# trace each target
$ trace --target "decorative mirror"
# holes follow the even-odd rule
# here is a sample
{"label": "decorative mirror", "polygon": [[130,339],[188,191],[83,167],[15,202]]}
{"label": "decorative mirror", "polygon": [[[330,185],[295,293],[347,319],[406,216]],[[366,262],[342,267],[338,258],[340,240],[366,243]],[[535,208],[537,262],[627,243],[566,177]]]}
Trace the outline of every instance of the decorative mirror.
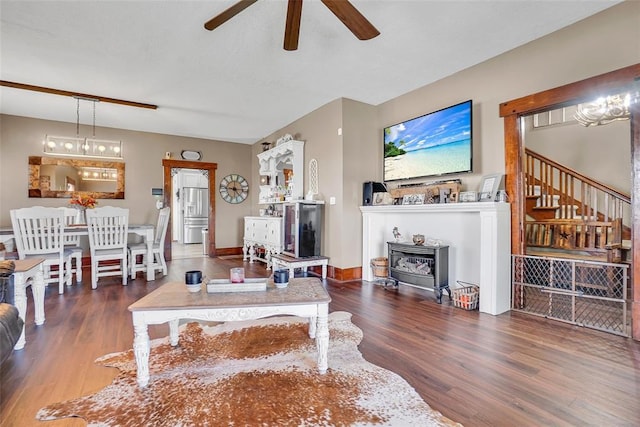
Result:
{"label": "decorative mirror", "polygon": [[124,181],[125,164],[120,162],[91,160],[83,160],[29,156],[29,182],[28,195],[32,198],[69,198],[74,194],[88,194],[98,199],[124,199],[125,179]]}

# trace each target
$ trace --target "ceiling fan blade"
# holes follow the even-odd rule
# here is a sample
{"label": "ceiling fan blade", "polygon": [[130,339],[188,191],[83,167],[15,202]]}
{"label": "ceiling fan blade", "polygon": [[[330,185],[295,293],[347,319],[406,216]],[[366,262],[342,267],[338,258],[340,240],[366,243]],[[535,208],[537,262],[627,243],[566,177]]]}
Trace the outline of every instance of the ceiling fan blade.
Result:
{"label": "ceiling fan blade", "polygon": [[210,31],[218,27],[241,12],[248,7],[255,3],[258,0],[241,0],[235,4],[205,23],[204,28]]}
{"label": "ceiling fan blade", "polygon": [[369,40],[381,34],[348,0],[321,0],[341,22],[360,40]]}
{"label": "ceiling fan blade", "polygon": [[289,0],[288,5],[284,41],[284,49],[290,51],[297,50],[299,38],[302,4],[303,0]]}

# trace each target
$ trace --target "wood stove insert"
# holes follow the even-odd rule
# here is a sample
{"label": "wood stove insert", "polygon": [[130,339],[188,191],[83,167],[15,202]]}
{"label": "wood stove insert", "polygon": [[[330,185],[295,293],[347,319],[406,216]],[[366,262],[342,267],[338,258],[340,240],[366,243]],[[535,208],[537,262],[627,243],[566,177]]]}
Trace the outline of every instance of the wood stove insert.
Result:
{"label": "wood stove insert", "polygon": [[443,291],[446,290],[451,301],[451,292],[448,281],[448,246],[428,246],[388,242],[388,275],[396,287],[399,282],[420,288],[433,289],[436,294],[437,303],[441,304]]}

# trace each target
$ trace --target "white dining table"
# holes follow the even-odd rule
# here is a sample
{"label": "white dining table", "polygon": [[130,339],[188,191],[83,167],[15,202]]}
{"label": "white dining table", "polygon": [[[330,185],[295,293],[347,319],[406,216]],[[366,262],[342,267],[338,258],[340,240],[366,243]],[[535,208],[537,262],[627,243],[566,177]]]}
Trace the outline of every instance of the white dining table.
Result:
{"label": "white dining table", "polygon": [[[147,247],[147,255],[146,259],[153,260],[153,247],[155,226],[151,224],[128,224],[128,233],[142,236]],[[88,227],[85,225],[73,225],[65,227],[64,232],[66,235],[81,236],[88,236]],[[14,238],[15,236],[12,227],[0,227],[0,242],[5,242]],[[155,270],[153,267],[154,263],[148,262],[146,270],[146,280],[151,281],[155,280]]]}

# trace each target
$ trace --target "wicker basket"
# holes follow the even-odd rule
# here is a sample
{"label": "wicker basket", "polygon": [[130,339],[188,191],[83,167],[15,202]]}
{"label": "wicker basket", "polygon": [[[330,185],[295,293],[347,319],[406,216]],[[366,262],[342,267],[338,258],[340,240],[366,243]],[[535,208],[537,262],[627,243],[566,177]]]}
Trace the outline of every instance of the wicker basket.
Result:
{"label": "wicker basket", "polygon": [[388,277],[388,260],[385,256],[371,259],[370,264],[373,270],[373,275],[376,277]]}
{"label": "wicker basket", "polygon": [[478,308],[479,298],[479,286],[458,281],[457,284],[471,285],[469,286],[463,286],[459,288],[452,289],[452,294],[454,306],[460,308],[467,310],[474,310]]}

